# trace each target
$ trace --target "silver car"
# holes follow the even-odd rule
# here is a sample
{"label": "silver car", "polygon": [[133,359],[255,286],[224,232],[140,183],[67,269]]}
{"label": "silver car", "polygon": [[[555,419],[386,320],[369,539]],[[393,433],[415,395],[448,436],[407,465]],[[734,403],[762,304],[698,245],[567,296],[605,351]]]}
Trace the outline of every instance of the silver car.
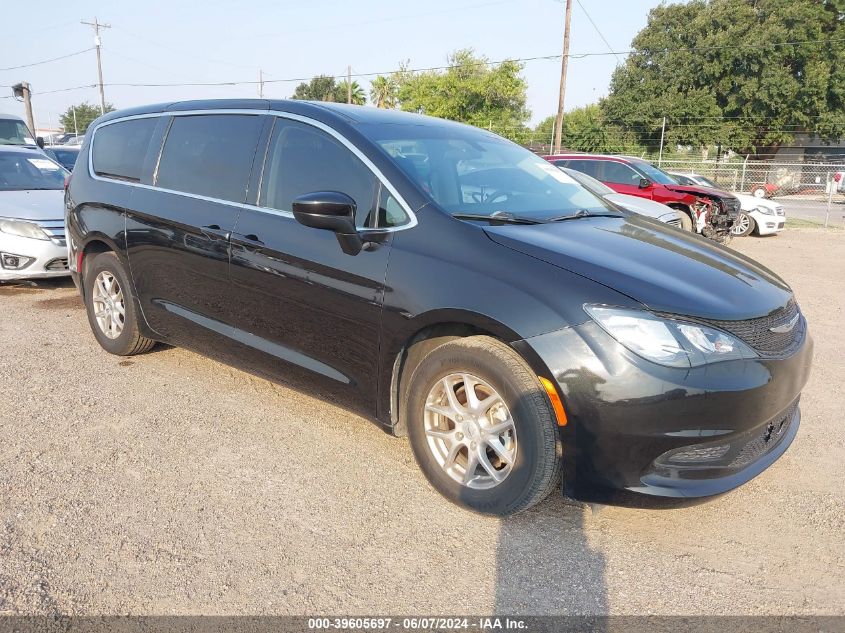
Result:
{"label": "silver car", "polygon": [[69,172],[39,150],[25,147],[0,146],[0,281],[69,275],[65,237],[64,208],[64,184]]}
{"label": "silver car", "polygon": [[595,195],[599,196],[612,202],[623,209],[658,220],[681,229],[681,217],[676,211],[669,207],[660,203],[640,197],[618,193],[600,181],[582,172],[570,168],[560,167],[560,169],[575,180],[582,186]]}

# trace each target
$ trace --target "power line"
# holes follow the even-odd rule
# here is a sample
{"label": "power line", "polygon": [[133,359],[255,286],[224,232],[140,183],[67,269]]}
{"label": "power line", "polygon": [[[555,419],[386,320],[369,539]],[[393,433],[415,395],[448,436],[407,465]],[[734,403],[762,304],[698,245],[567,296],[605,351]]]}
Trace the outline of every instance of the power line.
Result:
{"label": "power line", "polygon": [[57,57],[32,63],[9,67],[4,68],[0,68],[0,71],[6,71],[15,70],[32,67],[57,61],[73,57],[90,51],[94,47]]}
{"label": "power line", "polygon": [[[579,6],[599,36],[602,40],[607,46],[609,51],[613,52],[613,48],[600,30],[587,11],[583,5],[580,0],[576,0]],[[620,56],[615,54],[618,63],[622,63]]]}

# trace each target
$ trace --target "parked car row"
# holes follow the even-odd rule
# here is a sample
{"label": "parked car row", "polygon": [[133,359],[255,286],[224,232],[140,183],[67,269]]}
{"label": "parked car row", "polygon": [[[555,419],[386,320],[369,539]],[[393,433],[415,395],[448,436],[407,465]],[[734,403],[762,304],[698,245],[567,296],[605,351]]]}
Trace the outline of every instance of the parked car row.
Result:
{"label": "parked car row", "polygon": [[[640,161],[578,156],[557,157],[568,170],[587,164],[615,193],[487,131],[420,115],[328,103],[240,100],[174,103],[109,113],[93,122],[65,194],[70,267],[96,341],[111,354],[145,353],[159,341],[179,345],[327,398],[368,416],[394,435],[407,436],[419,466],[432,485],[451,501],[479,512],[502,515],[525,510],[559,487],[584,498],[606,489],[669,497],[698,497],[725,492],[755,477],[787,450],[800,426],[799,396],[810,370],[813,343],[789,285],[758,263],[669,224],[668,212],[638,201],[670,200],[700,234],[724,234],[739,211],[737,199],[708,187],[684,186]],[[632,171],[627,179],[637,201],[623,198],[609,173],[619,165]],[[645,208],[649,218],[620,209],[619,204]],[[33,155],[18,150],[27,168]]]}
{"label": "parked car row", "polygon": [[0,280],[65,276],[69,274],[65,236],[64,205],[64,186],[79,153],[79,146],[60,145],[43,147],[21,119],[13,115],[0,115]]}

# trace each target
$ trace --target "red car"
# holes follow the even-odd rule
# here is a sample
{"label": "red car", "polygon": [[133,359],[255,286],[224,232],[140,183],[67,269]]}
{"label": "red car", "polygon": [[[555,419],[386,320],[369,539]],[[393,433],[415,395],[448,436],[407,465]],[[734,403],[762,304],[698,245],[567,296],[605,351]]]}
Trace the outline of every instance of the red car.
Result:
{"label": "red car", "polygon": [[645,160],[631,157],[581,154],[561,154],[543,157],[557,166],[578,170],[599,180],[617,192],[650,199],[683,212],[682,219],[682,228],[700,233],[707,237],[719,240],[726,238],[740,210],[740,201],[726,192],[705,187],[680,185],[673,177]]}

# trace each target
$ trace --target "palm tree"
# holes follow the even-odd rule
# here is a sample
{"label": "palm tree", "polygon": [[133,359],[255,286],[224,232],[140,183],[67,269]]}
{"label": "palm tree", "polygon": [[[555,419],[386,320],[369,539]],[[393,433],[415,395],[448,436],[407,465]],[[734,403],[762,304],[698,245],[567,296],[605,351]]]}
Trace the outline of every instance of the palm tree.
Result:
{"label": "palm tree", "polygon": [[[364,91],[358,83],[357,81],[351,81],[351,103],[357,105],[364,105],[366,102],[366,97]],[[349,83],[345,80],[338,82],[334,91],[334,101],[341,103],[346,103],[348,98],[349,90]]]}
{"label": "palm tree", "polygon": [[378,76],[371,81],[370,97],[371,101],[379,108],[395,108],[397,104],[397,95],[398,87],[396,82],[392,76]]}

